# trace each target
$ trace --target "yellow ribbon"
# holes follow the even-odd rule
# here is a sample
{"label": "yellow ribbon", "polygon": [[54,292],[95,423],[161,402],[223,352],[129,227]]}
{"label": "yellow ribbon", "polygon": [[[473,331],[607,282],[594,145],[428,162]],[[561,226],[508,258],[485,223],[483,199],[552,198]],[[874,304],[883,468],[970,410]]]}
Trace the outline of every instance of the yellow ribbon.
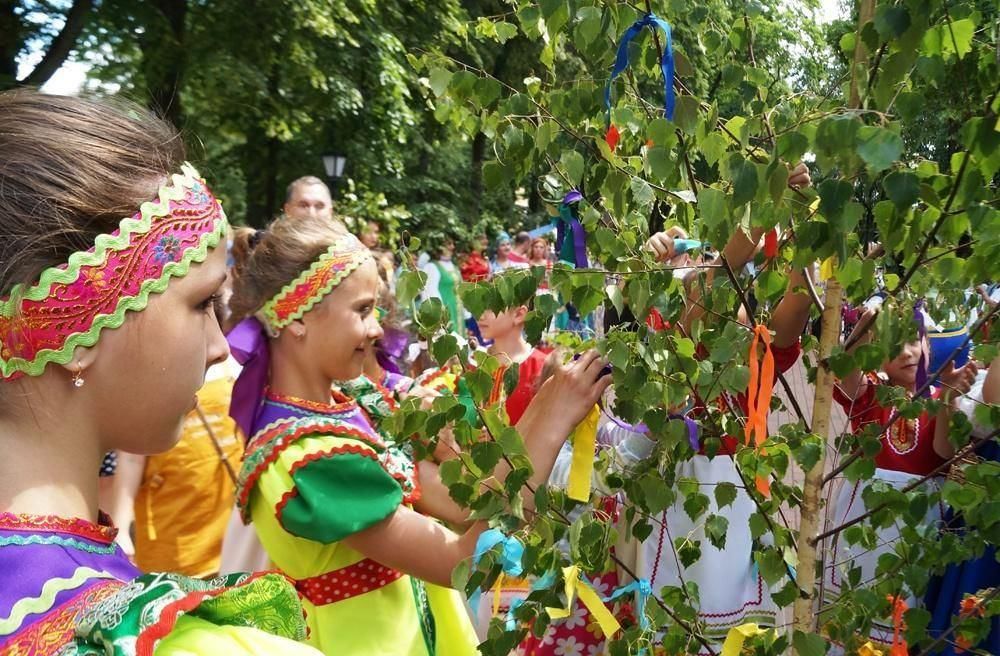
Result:
{"label": "yellow ribbon", "polygon": [[501,599],[501,595],[505,574],[501,572],[494,585],[494,592],[492,608],[492,616],[497,618]]}
{"label": "yellow ribbon", "polygon": [[571,437],[571,441],[573,449],[567,489],[567,495],[574,500],[586,502],[590,499],[597,431],[600,414],[599,407],[595,405],[588,415],[576,428]]}
{"label": "yellow ribbon", "polygon": [[835,274],[835,269],[837,260],[836,256],[830,256],[821,263],[819,275],[820,280],[824,282],[833,278]]}
{"label": "yellow ribbon", "polygon": [[883,650],[877,649],[871,641],[869,641],[863,645],[858,651],[858,656],[883,656]]}
{"label": "yellow ribbon", "polygon": [[722,648],[721,656],[739,656],[746,639],[765,633],[767,629],[762,629],[755,623],[747,623],[730,629]]}
{"label": "yellow ribbon", "polygon": [[563,568],[566,600],[566,608],[557,608],[547,607],[547,612],[552,619],[563,619],[570,616],[574,601],[577,595],[601,629],[605,637],[611,637],[621,629],[620,624],[588,582],[581,579],[578,566],[574,565]]}

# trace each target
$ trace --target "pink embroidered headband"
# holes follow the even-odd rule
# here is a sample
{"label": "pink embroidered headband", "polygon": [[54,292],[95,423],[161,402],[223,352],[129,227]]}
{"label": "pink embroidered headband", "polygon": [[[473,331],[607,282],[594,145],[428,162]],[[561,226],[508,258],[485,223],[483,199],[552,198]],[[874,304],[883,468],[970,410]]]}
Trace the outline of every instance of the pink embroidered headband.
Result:
{"label": "pink embroidered headband", "polygon": [[309,311],[365,261],[372,257],[371,251],[352,235],[348,234],[337,238],[334,242],[309,268],[288,284],[262,307],[259,314],[272,334],[276,334]]}
{"label": "pink embroidered headband", "polygon": [[219,243],[227,229],[227,220],[221,206],[192,166],[186,163],[160,190],[155,201],[144,203],[132,217],[123,219],[114,233],[98,235],[91,250],[73,253],[66,264],[44,270],[35,286],[16,285],[8,296],[0,300],[0,379],[9,380],[25,375],[38,376],[49,363],[65,364],[71,361],[76,347],[95,345],[102,329],[121,327],[128,311],[139,312],[147,306],[150,294],[164,292],[171,277],[185,276],[193,263],[204,261],[209,251]]}

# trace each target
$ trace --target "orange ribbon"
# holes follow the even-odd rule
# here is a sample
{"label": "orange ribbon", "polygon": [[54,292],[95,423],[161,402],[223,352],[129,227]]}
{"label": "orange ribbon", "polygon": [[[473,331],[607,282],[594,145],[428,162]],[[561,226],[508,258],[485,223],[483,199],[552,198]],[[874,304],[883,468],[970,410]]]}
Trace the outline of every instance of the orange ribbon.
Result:
{"label": "orange ribbon", "polygon": [[[748,355],[750,378],[747,393],[747,419],[745,427],[745,441],[748,446],[752,443],[763,453],[761,447],[767,437],[767,421],[773,389],[775,373],[774,357],[771,348],[771,339],[767,327],[759,324],[755,328]],[[770,484],[767,478],[758,475],[755,479],[756,489],[766,497],[770,497]],[[764,350],[762,361],[758,362],[758,346],[762,342]]]}
{"label": "orange ribbon", "polygon": [[490,395],[488,399],[488,404],[491,405],[498,403],[504,398],[504,377],[509,365],[503,364],[498,367],[493,376],[493,384]]}
{"label": "orange ribbon", "polygon": [[908,610],[908,604],[899,596],[888,595],[887,598],[892,605],[892,617],[894,630],[893,641],[890,649],[889,656],[908,656],[908,647],[905,639],[902,634],[906,627],[903,618],[904,613]]}

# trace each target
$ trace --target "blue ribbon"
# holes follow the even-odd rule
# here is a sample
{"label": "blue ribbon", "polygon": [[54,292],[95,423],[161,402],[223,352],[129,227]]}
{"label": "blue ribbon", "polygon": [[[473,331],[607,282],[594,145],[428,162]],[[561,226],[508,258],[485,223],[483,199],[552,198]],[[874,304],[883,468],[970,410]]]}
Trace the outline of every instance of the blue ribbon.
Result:
{"label": "blue ribbon", "polygon": [[649,630],[649,621],[645,613],[646,603],[652,592],[651,584],[649,580],[645,579],[639,579],[627,585],[618,587],[608,596],[602,599],[606,602],[612,602],[625,595],[635,593],[636,595],[636,613],[639,617],[640,627],[643,631]]}
{"label": "blue ribbon", "polygon": [[[560,260],[572,264],[577,268],[588,268],[589,264],[586,253],[586,233],[576,213],[575,206],[583,197],[579,190],[574,189],[566,194],[559,209],[559,216],[557,228],[556,247]],[[569,232],[572,232],[572,240],[566,240]]]}
{"label": "blue ribbon", "polygon": [[[502,546],[501,564],[502,570],[506,575],[517,577],[523,575],[523,567],[522,562],[524,550],[523,544],[516,538],[512,536],[507,536],[497,529],[489,529],[481,534],[477,540],[473,556],[473,565],[477,566],[484,555],[498,546]],[[469,597],[470,606],[478,613],[482,593],[481,589],[476,589]]]}
{"label": "blue ribbon", "polygon": [[664,103],[665,117],[669,120],[673,121],[675,106],[675,93],[673,88],[674,66],[671,31],[669,23],[651,13],[647,13],[633,24],[623,35],[618,46],[616,58],[612,72],[605,89],[605,103],[607,114],[607,127],[611,125],[611,90],[614,79],[630,65],[628,47],[633,38],[646,26],[658,28],[664,32],[665,40],[663,55],[660,62],[664,85]]}
{"label": "blue ribbon", "polygon": [[690,239],[674,239],[674,250],[675,254],[683,254],[693,250],[701,248],[703,244],[701,241]]}
{"label": "blue ribbon", "polygon": [[541,226],[530,231],[527,233],[534,239],[540,237],[558,229],[558,219],[552,223]]}

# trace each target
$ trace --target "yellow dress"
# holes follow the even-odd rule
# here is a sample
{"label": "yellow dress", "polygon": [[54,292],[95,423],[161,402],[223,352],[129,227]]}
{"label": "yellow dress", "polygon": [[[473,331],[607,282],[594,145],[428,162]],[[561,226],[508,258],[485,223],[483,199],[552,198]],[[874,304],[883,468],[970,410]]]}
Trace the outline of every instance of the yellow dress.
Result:
{"label": "yellow dress", "polygon": [[478,641],[458,592],[422,582],[367,558],[344,544],[342,539],[384,520],[401,504],[413,502],[419,496],[415,465],[403,452],[385,443],[356,403],[342,396],[333,406],[269,394],[265,400],[255,434],[249,443],[240,477],[237,502],[253,524],[274,565],[297,583],[310,629],[308,642],[328,655],[463,656],[475,654]]}
{"label": "yellow dress", "polygon": [[[196,411],[186,417],[181,440],[170,451],[146,458],[142,481],[135,502],[135,563],[145,572],[170,571],[201,579],[219,572],[223,538],[234,502],[234,483],[221,460],[206,426]],[[228,412],[236,371],[224,370],[222,377],[208,381],[198,394],[199,405],[232,470],[238,472],[243,449],[242,439]]]}

